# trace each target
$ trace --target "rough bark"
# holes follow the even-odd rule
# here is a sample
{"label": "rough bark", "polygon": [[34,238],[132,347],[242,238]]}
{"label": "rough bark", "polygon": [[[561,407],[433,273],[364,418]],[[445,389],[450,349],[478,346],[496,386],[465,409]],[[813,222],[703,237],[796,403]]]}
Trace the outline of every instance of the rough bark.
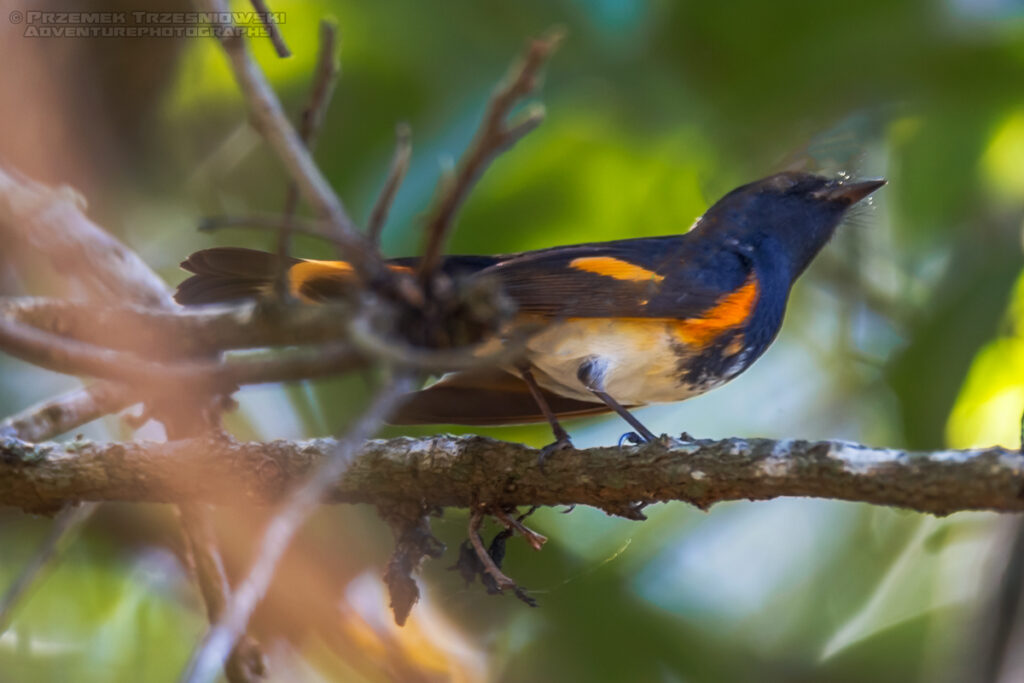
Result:
{"label": "rough bark", "polygon": [[[464,507],[478,504],[551,505],[587,504],[629,517],[638,505],[678,499],[705,508],[718,501],[803,496],[892,505],[939,515],[966,510],[1024,511],[1024,455],[1002,448],[921,453],[871,448],[848,442],[751,439],[683,442],[621,448],[611,447],[559,453],[546,462],[543,472],[537,465],[537,449],[479,436],[443,436],[428,438],[402,438],[369,441],[327,495],[324,502],[371,503],[381,506],[415,503],[427,507]],[[221,504],[272,504],[322,463],[338,442],[332,439],[243,443],[213,438],[160,443],[94,443],[86,442],[29,444],[12,439],[0,442],[0,503],[33,511],[57,510],[66,503],[85,500],[179,503],[193,501]]]}

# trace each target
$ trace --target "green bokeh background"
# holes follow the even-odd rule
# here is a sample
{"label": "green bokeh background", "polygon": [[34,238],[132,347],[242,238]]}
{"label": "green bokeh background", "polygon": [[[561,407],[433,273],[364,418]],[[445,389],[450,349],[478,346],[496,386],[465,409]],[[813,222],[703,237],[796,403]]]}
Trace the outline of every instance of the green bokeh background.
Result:
{"label": "green bokeh background", "polygon": [[[383,181],[399,120],[412,124],[415,155],[385,233],[384,249],[395,255],[414,254],[438,174],[466,147],[492,87],[528,37],[558,23],[569,37],[550,65],[541,92],[548,120],[489,170],[459,216],[452,251],[496,253],[576,242],[683,232],[721,193],[799,160],[818,170],[889,178],[889,185],[851,218],[796,288],[779,341],[754,368],[725,388],[689,402],[638,411],[652,430],[715,437],[845,438],[877,445],[925,449],[1018,443],[1024,396],[1024,286],[1021,235],[1024,200],[1024,9],[1014,0],[809,2],[621,0],[379,0],[375,2],[273,2],[287,17],[281,31],[296,56],[279,61],[264,40],[254,50],[292,113],[301,109],[314,63],[319,18],[334,16],[342,32],[342,77],[318,144],[317,158],[357,220],[364,219]],[[992,603],[1017,522],[991,514],[963,513],[941,518],[828,500],[720,504],[706,514],[681,504],[654,506],[644,524],[611,518],[596,510],[540,511],[531,519],[551,540],[540,554],[513,539],[505,568],[540,600],[538,610],[464,586],[448,568],[465,533],[465,512],[450,510],[434,524],[449,553],[424,567],[424,599],[405,632],[392,629],[378,581],[392,538],[370,509],[323,509],[303,532],[291,581],[313,571],[317,595],[302,600],[280,585],[256,623],[268,644],[274,680],[907,681],[980,680]],[[65,149],[36,150],[58,160],[42,178],[76,185],[90,200],[90,215],[125,239],[174,284],[183,277],[175,264],[192,250],[219,244],[268,247],[273,236],[238,230],[203,236],[194,230],[203,215],[280,210],[285,190],[283,171],[244,122],[239,96],[216,42],[202,39],[112,40],[76,43],[82,61],[45,71],[57,83],[70,78],[91,93],[80,126],[95,140],[78,153],[85,163],[60,165]],[[183,566],[172,514],[163,506],[107,506],[90,522],[24,604],[0,642],[0,678],[6,680],[171,681],[205,627],[203,612]],[[333,433],[344,427],[365,399],[365,383],[356,376],[295,386],[246,389],[230,426],[240,438],[291,438]],[[72,382],[0,357],[0,414],[14,412]],[[0,518],[0,581],[10,581],[46,533],[49,521],[6,511]],[[613,443],[626,427],[607,418],[570,425],[579,446]],[[231,567],[243,567],[258,519],[236,535],[240,514],[223,513]],[[486,430],[486,434],[541,446],[551,438],[540,426]],[[37,293],[46,287],[26,273],[0,279],[2,294]],[[112,419],[83,430],[95,439],[125,436]],[[369,647],[342,626],[357,622],[384,645]],[[325,245],[301,240],[301,255],[328,256]]]}

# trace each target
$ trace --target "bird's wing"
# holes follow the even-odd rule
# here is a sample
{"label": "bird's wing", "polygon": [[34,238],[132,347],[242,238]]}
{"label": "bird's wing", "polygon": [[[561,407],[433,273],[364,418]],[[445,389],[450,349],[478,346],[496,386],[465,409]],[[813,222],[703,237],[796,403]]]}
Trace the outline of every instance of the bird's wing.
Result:
{"label": "bird's wing", "polygon": [[557,248],[510,257],[480,272],[481,277],[497,277],[507,295],[515,301],[520,312],[548,317],[570,318],[587,317],[664,318],[683,319],[699,317],[748,284],[752,275],[751,264],[738,254],[722,250],[702,251],[700,245],[681,236],[627,240]]}

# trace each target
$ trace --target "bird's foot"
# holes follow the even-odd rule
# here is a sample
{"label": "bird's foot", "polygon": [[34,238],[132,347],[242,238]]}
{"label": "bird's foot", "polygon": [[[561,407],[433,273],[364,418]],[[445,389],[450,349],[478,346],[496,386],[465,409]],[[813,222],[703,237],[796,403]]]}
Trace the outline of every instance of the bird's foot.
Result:
{"label": "bird's foot", "polygon": [[546,461],[557,452],[569,450],[574,450],[574,446],[568,436],[561,436],[554,442],[541,449],[538,458],[538,466],[543,472]]}
{"label": "bird's foot", "polygon": [[672,450],[678,453],[692,454],[701,450],[701,441],[684,432],[678,437],[674,437],[665,433],[655,441],[663,447]]}
{"label": "bird's foot", "polygon": [[663,434],[659,437],[641,435],[636,432],[627,432],[621,436],[617,444],[621,448],[624,442],[628,442],[633,445],[642,445],[650,443],[657,443],[666,448],[676,448],[694,442],[694,438],[684,432],[678,439],[667,434]]}
{"label": "bird's foot", "polygon": [[643,521],[647,519],[643,512],[643,510],[649,503],[637,501],[637,502],[606,504],[601,507],[607,514],[637,521]]}
{"label": "bird's foot", "polygon": [[624,442],[628,442],[633,445],[641,445],[647,442],[641,435],[636,432],[627,432],[621,436],[618,442],[618,446],[621,448]]}
{"label": "bird's foot", "polygon": [[666,448],[678,447],[687,442],[667,434],[662,434],[657,440],[657,442]]}

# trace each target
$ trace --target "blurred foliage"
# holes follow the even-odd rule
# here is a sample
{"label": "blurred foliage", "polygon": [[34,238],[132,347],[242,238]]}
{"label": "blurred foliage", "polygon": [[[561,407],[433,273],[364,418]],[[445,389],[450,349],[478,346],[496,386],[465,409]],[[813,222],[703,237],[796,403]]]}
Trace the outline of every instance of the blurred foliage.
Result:
{"label": "blurred foliage", "polygon": [[[416,152],[384,238],[390,254],[414,254],[437,176],[467,144],[492,86],[527,38],[558,22],[570,36],[546,72],[544,125],[496,162],[461,213],[452,251],[497,253],[575,242],[683,232],[722,192],[793,163],[828,172],[886,176],[891,183],[845,227],[795,290],[785,328],[775,347],[743,378],[698,400],[640,411],[653,430],[711,436],[839,437],[914,449],[1018,443],[1024,392],[1024,280],[1021,254],[1024,181],[1024,14],[1014,0],[865,0],[855,3],[635,0],[277,2],[294,58],[279,61],[264,41],[254,51],[292,113],[304,104],[321,16],[335,16],[342,34],[342,77],[316,156],[358,220],[367,215],[388,164],[396,121],[412,124]],[[719,505],[708,515],[679,504],[655,506],[644,524],[609,518],[594,509],[541,510],[530,520],[552,539],[540,554],[511,540],[506,568],[539,598],[538,610],[463,585],[449,567],[467,526],[464,512],[450,510],[434,525],[450,552],[424,568],[424,598],[404,631],[392,626],[378,577],[390,550],[391,534],[369,509],[324,509],[306,528],[257,622],[277,680],[900,681],[970,680],[1002,558],[1006,530],[992,514],[958,514],[942,521],[894,510],[820,500]],[[238,93],[218,47],[211,40],[12,41],[4,49],[44,74],[13,111],[0,107],[12,138],[0,146],[8,161],[46,179],[72,183],[88,195],[93,218],[119,233],[174,283],[182,277],[176,263],[192,250],[217,244],[270,245],[273,236],[238,230],[203,236],[192,229],[205,214],[280,210],[285,192],[282,170],[243,119]],[[172,515],[160,506],[108,506],[22,606],[0,644],[0,671],[11,680],[174,680],[205,619],[182,562]],[[296,386],[246,389],[230,426],[240,438],[301,437],[341,430],[365,399],[367,378],[351,377]],[[70,382],[0,358],[0,413],[13,412]],[[5,550],[0,577],[9,582],[42,539],[47,522],[6,512],[0,532]],[[244,567],[264,518],[249,512],[224,511],[219,522],[232,572]],[[577,444],[611,443],[626,428],[614,419],[573,423]],[[0,268],[3,293],[45,291],[43,271],[21,266],[18,279]],[[44,114],[61,145],[16,146],[19,130],[32,140],[30,118]],[[542,426],[485,430],[489,434],[541,445],[550,438]],[[113,420],[83,430],[96,437],[125,435]],[[304,256],[329,256],[329,247],[306,239],[297,246]]]}

